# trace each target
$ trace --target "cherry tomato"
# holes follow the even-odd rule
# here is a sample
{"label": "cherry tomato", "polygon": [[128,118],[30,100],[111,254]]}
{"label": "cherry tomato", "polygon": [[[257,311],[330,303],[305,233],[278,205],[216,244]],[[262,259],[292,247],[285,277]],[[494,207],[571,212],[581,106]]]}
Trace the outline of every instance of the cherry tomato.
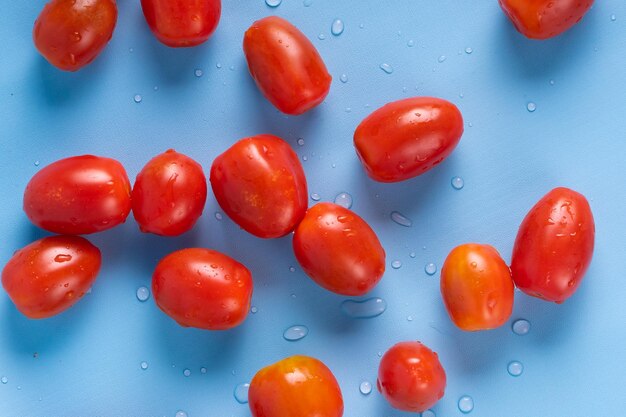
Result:
{"label": "cherry tomato", "polygon": [[342,417],[344,408],[341,390],[334,376],[328,367],[317,359],[305,356],[293,356],[261,369],[251,381],[248,394],[249,406],[253,417]]}
{"label": "cherry tomato", "polygon": [[557,187],[544,196],[530,211],[524,219],[519,229],[513,250],[511,269],[514,282],[519,289],[530,295],[554,302],[561,303],[574,294],[581,282],[591,262],[594,248],[595,230],[594,219],[589,204],[584,196],[570,189]]}
{"label": "cherry tomato", "polygon": [[557,36],[568,30],[581,20],[593,4],[594,0],[499,0],[500,5],[506,14],[519,32],[531,39],[545,39]]}
{"label": "cherry tomato", "polygon": [[392,347],[383,355],[379,367],[377,385],[379,391],[392,406],[397,409],[410,412],[422,412],[430,408],[443,397],[446,385],[446,374],[439,360],[438,355],[420,342],[411,341],[398,343]]}
{"label": "cherry tomato", "polygon": [[34,25],[33,34],[34,43],[39,52],[53,65],[60,69],[67,71],[76,71],[92,62],[103,50],[111,38],[117,21],[117,8],[115,0],[52,0],[44,6]]}
{"label": "cherry tomato", "polygon": [[399,182],[418,176],[431,169],[450,155],[459,142],[463,131],[463,121],[461,113],[455,105],[445,100],[431,97],[415,97],[389,103],[375,111],[361,122],[354,133],[354,143],[358,156],[371,179],[382,182]]}
{"label": "cherry tomato", "polygon": [[273,135],[259,135],[241,140],[215,159],[211,171],[210,180],[216,199],[225,212],[243,229],[261,238],[277,238],[292,232],[304,215],[308,206],[307,185],[304,171],[297,155],[285,141]]}
{"label": "cherry tomato", "polygon": [[68,234],[88,234],[109,229],[124,222],[131,210],[130,183],[124,168],[118,161],[108,158],[89,155],[84,155],[59,160],[43,168],[31,179],[26,188],[24,196],[24,212],[34,224],[53,233]]}
{"label": "cherry tomato", "polygon": [[292,115],[299,115],[313,108],[322,102],[328,94],[332,78],[328,72],[324,63],[318,52],[308,38],[294,26],[284,19],[274,16],[270,16],[255,22],[246,32],[243,43],[243,47],[250,73],[264,96],[276,107],[284,113]]}
{"label": "cherry tomato", "polygon": [[221,12],[221,0],[141,0],[142,9],[146,20],[151,30],[158,40],[169,47],[191,47],[204,43],[213,34],[219,23]]}
{"label": "cherry tomato", "polygon": [[36,319],[48,318],[64,311],[78,302],[94,283],[101,266],[101,254],[98,248],[82,237],[74,236],[52,236],[38,240],[17,251],[2,270],[2,285],[19,311],[29,318]]}
{"label": "cherry tomato", "polygon": [[332,203],[319,203],[308,210],[304,218],[295,231],[293,239],[293,246],[297,260],[308,275],[323,288],[341,295],[354,296],[361,296],[372,290],[383,276],[385,269],[385,252],[373,230],[363,219],[350,210]]}
{"label": "cherry tomato", "polygon": [[453,249],[445,260],[441,273],[441,291],[444,303],[452,321],[461,329],[467,331],[489,330],[498,327],[507,321],[512,312],[514,293],[514,287],[509,268],[493,246],[478,244],[464,244]]}

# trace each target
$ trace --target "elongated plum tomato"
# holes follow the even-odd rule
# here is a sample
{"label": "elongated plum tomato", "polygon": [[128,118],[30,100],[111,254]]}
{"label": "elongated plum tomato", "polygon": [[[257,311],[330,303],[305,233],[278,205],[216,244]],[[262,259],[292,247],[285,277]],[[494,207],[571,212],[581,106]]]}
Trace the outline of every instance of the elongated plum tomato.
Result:
{"label": "elongated plum tomato", "polygon": [[146,20],[151,30],[158,40],[169,47],[192,47],[203,43],[208,40],[218,26],[221,13],[221,0],[141,0],[142,9]]}
{"label": "elongated plum tomato", "polygon": [[373,230],[363,219],[350,210],[332,203],[319,203],[308,210],[304,218],[295,231],[293,239],[293,246],[296,257],[303,269],[317,284],[337,294],[349,296],[361,296],[372,290],[379,282],[385,272],[385,252]]}
{"label": "elongated plum tomato", "polygon": [[399,342],[391,348],[383,355],[379,367],[377,385],[379,391],[392,406],[397,409],[410,412],[422,412],[432,407],[443,397],[446,385],[446,374],[439,360],[438,355],[420,342]]}
{"label": "elongated plum tomato", "polygon": [[29,318],[36,319],[48,318],[64,311],[74,305],[92,286],[98,274],[101,264],[101,254],[98,248],[82,237],[74,236],[52,236],[38,240],[17,251],[2,270],[2,285],[19,311]]}
{"label": "elongated plum tomato", "polygon": [[559,303],[572,296],[579,286],[591,262],[594,248],[595,232],[594,219],[589,204],[584,196],[568,188],[555,188],[538,201],[525,217],[519,229],[513,249],[511,269],[514,282],[519,289],[532,296]]}
{"label": "elongated plum tomato", "polygon": [[103,50],[111,38],[117,21],[117,8],[115,0],[52,0],[44,6],[35,23],[33,31],[33,40],[38,51],[53,65],[62,70],[69,71],[76,71],[92,62]]}
{"label": "elongated plum tomato", "polygon": [[84,155],[59,160],[43,168],[32,177],[25,190],[23,207],[26,214],[34,224],[53,233],[66,234],[88,234],[107,230],[125,221],[131,209],[131,192],[130,183],[125,170],[119,162],[113,159],[89,155]]}
{"label": "elongated plum tomato", "polygon": [[321,103],[328,94],[332,79],[320,55],[308,38],[294,26],[284,19],[274,16],[270,16],[255,22],[245,33],[243,47],[250,73],[264,96],[277,108],[284,113],[292,115],[299,115],[313,108]]}
{"label": "elongated plum tomato", "polygon": [[445,100],[431,97],[415,97],[389,103],[375,111],[361,122],[354,133],[354,144],[358,155],[368,175],[373,179],[380,182],[399,182],[418,176],[431,169],[450,155],[459,142],[463,132],[463,121],[461,113],[455,105]]}
{"label": "elongated plum tomato", "polygon": [[453,322],[461,329],[467,331],[487,330],[499,327],[507,321],[512,312],[514,293],[514,287],[509,268],[499,254],[492,246],[479,244],[464,244],[453,249],[445,260],[441,273],[441,292],[445,306]]}
{"label": "elongated plum tomato", "polygon": [[306,178],[298,156],[284,140],[272,135],[259,135],[250,138],[242,139],[214,160],[211,170],[210,181],[217,200],[224,211],[243,229],[261,238],[277,238],[292,232],[305,214],[308,204]]}
{"label": "elongated plum tomato", "polygon": [[248,394],[249,406],[253,417],[342,417],[344,408],[342,394],[336,379],[328,367],[317,359],[305,356],[293,356],[261,369],[251,381]]}
{"label": "elongated plum tomato", "polygon": [[248,315],[253,288],[252,274],[245,266],[233,259],[214,250],[199,248],[191,248],[177,251],[167,256],[159,262],[153,274],[152,289],[155,300],[160,309],[184,327],[192,327],[210,330],[226,330],[237,326],[243,322]]}

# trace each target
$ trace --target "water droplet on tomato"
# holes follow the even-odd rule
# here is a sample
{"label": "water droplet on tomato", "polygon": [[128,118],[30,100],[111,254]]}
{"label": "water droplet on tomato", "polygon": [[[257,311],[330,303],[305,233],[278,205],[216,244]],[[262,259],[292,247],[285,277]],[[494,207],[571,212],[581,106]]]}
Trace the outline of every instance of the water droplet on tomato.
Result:
{"label": "water droplet on tomato", "polygon": [[384,313],[387,307],[387,303],[382,298],[374,297],[362,301],[350,300],[346,300],[341,304],[341,308],[344,313],[351,318],[364,319],[376,317]]}
{"label": "water droplet on tomato", "polygon": [[344,24],[342,20],[340,19],[335,19],[332,23],[331,28],[331,32],[334,36],[338,36],[342,34],[344,31]]}
{"label": "water droplet on tomato", "polygon": [[136,296],[139,301],[144,302],[148,300],[150,296],[150,291],[147,287],[143,286],[139,287],[136,291]]}
{"label": "water droplet on tomato", "polygon": [[474,404],[473,400],[470,396],[464,395],[458,401],[458,407],[461,412],[466,414],[471,412],[474,408]]}
{"label": "water droplet on tomato", "polygon": [[380,65],[380,69],[384,71],[384,72],[388,74],[392,74],[394,71],[393,67],[390,64],[384,63]]}
{"label": "water droplet on tomato", "polygon": [[392,211],[390,215],[392,221],[393,221],[397,224],[406,227],[411,227],[412,225],[412,221],[401,213],[396,211]]}
{"label": "water droplet on tomato", "polygon": [[517,361],[512,361],[508,364],[507,369],[508,372],[511,376],[516,377],[522,375],[523,371],[523,365],[521,362]]}
{"label": "water droplet on tomato", "polygon": [[56,255],[54,259],[55,262],[60,263],[68,262],[72,260],[72,256],[68,254],[58,254],[60,255]]}
{"label": "water droplet on tomato", "polygon": [[307,336],[309,330],[306,326],[302,325],[295,325],[286,329],[283,334],[283,338],[288,341],[298,341],[302,339]]}
{"label": "water droplet on tomato", "polygon": [[372,390],[372,386],[370,382],[366,381],[361,382],[361,383],[359,387],[359,391],[364,395],[368,395],[370,394]]}
{"label": "water droplet on tomato", "polygon": [[248,398],[249,386],[251,386],[247,383],[241,383],[243,384],[238,384],[234,389],[233,395],[237,402],[241,404],[247,404],[248,402]]}

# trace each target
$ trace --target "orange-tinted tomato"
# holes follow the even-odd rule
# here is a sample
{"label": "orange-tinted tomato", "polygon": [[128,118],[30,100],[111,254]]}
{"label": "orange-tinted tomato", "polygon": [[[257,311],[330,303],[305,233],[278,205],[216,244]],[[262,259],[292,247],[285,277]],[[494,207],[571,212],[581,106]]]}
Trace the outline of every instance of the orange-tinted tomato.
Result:
{"label": "orange-tinted tomato", "polygon": [[53,66],[66,71],[76,71],[92,62],[103,50],[111,38],[117,21],[117,8],[115,0],[51,0],[44,8],[35,22],[33,33],[34,44],[39,51]]}
{"label": "orange-tinted tomato", "polygon": [[544,196],[530,211],[523,220],[518,232],[513,251],[511,269],[514,282],[519,289],[530,295],[554,302],[561,303],[574,294],[581,282],[590,264],[594,250],[595,230],[594,219],[589,204],[584,196],[568,188],[556,188]]}
{"label": "orange-tinted tomato", "polygon": [[152,289],[155,300],[160,309],[184,327],[193,327],[210,330],[223,330],[235,327],[242,323],[248,315],[253,288],[252,274],[244,265],[225,255],[216,251],[200,248],[192,248],[177,251],[167,256],[159,262],[153,274]]}
{"label": "orange-tinted tomato", "polygon": [[243,229],[261,238],[277,238],[292,232],[304,215],[308,206],[307,185],[303,169],[297,155],[285,141],[273,135],[260,135],[249,138],[242,139],[214,160],[210,177],[212,188],[218,202],[225,212]]}
{"label": "orange-tinted tomato", "polygon": [[354,133],[354,144],[359,158],[364,166],[367,173],[372,179],[382,182],[397,182],[409,179],[422,174],[437,165],[450,155],[459,142],[463,132],[463,121],[461,113],[455,105],[445,100],[431,97],[415,97],[389,103],[375,111],[361,122]]}
{"label": "orange-tinted tomato", "polygon": [[514,287],[509,268],[493,246],[477,244],[464,244],[453,249],[446,259],[441,271],[441,291],[444,303],[452,321],[461,329],[467,331],[487,330],[499,327],[507,321],[512,312],[514,293]]}
{"label": "orange-tinted tomato", "polygon": [[248,396],[250,409],[253,417],[342,417],[344,408],[341,390],[334,376],[327,366],[317,359],[304,356],[293,356],[261,369],[254,377],[250,384]]}
{"label": "orange-tinted tomato", "polygon": [[385,269],[385,252],[373,230],[363,219],[350,210],[332,203],[319,203],[308,210],[304,218],[295,231],[293,239],[293,246],[297,260],[304,270],[316,283],[330,291],[341,295],[354,296],[364,295],[375,287],[383,276]]}
{"label": "orange-tinted tomato", "polygon": [[29,318],[36,319],[47,318],[60,313],[74,305],[90,289],[98,274],[101,264],[101,254],[98,248],[82,237],[74,236],[52,236],[38,240],[17,251],[3,269],[2,274],[2,285],[19,311]]}
{"label": "orange-tinted tomato", "polygon": [[264,96],[276,107],[284,113],[294,115],[301,114],[320,104],[328,94],[332,79],[320,55],[308,38],[294,26],[284,19],[274,16],[270,16],[255,22],[246,32],[243,43],[243,47],[250,73]]}
{"label": "orange-tinted tomato", "polygon": [[394,408],[410,412],[422,412],[430,408],[443,397],[446,385],[446,374],[439,360],[438,355],[420,342],[401,342],[389,349],[382,357],[379,367],[377,385],[379,391]]}
{"label": "orange-tinted tomato", "polygon": [[126,171],[118,161],[109,158],[85,155],[59,160],[41,169],[30,181],[25,190],[23,207],[26,214],[34,224],[53,233],[66,234],[88,234],[109,229],[124,222],[131,209],[131,187]]}

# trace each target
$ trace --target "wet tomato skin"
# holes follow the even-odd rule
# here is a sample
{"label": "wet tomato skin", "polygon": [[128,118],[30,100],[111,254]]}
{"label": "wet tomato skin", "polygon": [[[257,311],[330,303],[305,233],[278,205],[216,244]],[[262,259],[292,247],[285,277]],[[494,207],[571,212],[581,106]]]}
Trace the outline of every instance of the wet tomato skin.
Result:
{"label": "wet tomato skin", "polygon": [[334,376],[328,367],[317,359],[305,356],[293,356],[261,369],[251,381],[248,394],[249,406],[253,417],[342,417],[344,408],[341,390]]}
{"label": "wet tomato skin", "polygon": [[52,236],[40,239],[15,252],[2,271],[2,285],[19,311],[31,319],[40,319],[52,317],[68,309],[81,299],[94,283],[101,266],[101,254],[98,248],[91,244],[87,239],[76,236]]}
{"label": "wet tomato skin", "polygon": [[354,133],[354,144],[359,158],[369,176],[379,182],[399,182],[418,176],[431,169],[450,155],[459,142],[463,132],[463,118],[457,107],[449,101],[432,97],[414,97],[389,103],[375,111],[363,120]]}
{"label": "wet tomato skin", "polygon": [[513,279],[517,287],[527,294],[550,301],[561,303],[573,295],[579,286],[590,264],[593,255],[595,236],[595,222],[588,202],[582,194],[567,188],[560,187],[552,190],[539,200],[526,216],[521,224],[514,244],[511,267]]}

